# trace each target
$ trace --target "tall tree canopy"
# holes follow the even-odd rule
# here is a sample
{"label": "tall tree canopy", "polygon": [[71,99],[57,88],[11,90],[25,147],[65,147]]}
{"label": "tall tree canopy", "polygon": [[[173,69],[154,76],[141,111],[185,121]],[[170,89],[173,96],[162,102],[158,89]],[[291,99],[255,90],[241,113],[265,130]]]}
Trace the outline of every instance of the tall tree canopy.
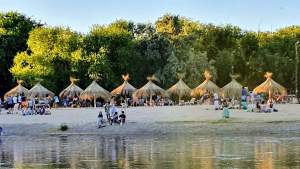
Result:
{"label": "tall tree canopy", "polygon": [[27,50],[27,41],[30,31],[36,27],[42,26],[40,24],[31,18],[25,16],[19,13],[13,12],[8,12],[6,13],[0,13],[0,80],[0,96],[2,96],[13,84],[12,76],[10,72],[9,73],[9,68],[12,66],[14,57],[18,52]]}
{"label": "tall tree canopy", "polygon": [[[194,87],[200,84],[203,80],[203,70],[209,70],[213,75],[213,80],[221,87],[231,81],[230,74],[232,73],[241,75],[239,81],[244,85],[252,89],[264,80],[263,74],[267,71],[274,72],[274,79],[286,87],[292,93],[295,89],[295,42],[300,39],[300,26],[292,26],[280,29],[275,32],[259,32],[243,31],[239,27],[230,25],[217,26],[212,24],[203,24],[181,16],[168,14],[161,17],[154,23],[135,23],[124,20],[119,20],[107,25],[93,25],[87,34],[81,34],[64,27],[57,27],[41,26],[35,21],[20,14],[11,12],[0,15],[0,62],[1,66],[0,73],[0,89],[2,93],[10,87],[12,81],[11,72],[15,78],[25,80],[27,85],[33,85],[36,79],[44,79],[44,85],[57,93],[69,83],[68,78],[72,76],[80,79],[79,85],[84,88],[91,82],[90,75],[97,75],[99,83],[109,91],[122,82],[121,75],[127,73],[131,75],[131,83],[138,88],[145,83],[147,76],[155,74],[160,80],[160,86],[167,88],[177,81],[177,73],[186,74],[184,79],[189,86]],[[5,83],[6,88],[2,87]]]}

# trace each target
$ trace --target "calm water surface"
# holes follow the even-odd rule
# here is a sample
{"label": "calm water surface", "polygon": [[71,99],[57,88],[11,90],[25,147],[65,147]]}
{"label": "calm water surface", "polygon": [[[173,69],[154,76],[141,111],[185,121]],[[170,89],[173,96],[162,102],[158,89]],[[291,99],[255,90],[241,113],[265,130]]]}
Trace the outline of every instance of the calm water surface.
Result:
{"label": "calm water surface", "polygon": [[48,136],[40,138],[24,137],[2,137],[0,145],[0,168],[105,168],[150,168],[154,169],[169,168],[179,169],[190,168],[200,169],[223,168],[238,168],[277,169],[300,168],[300,137],[283,138],[277,137],[217,137],[183,136],[177,135],[175,136],[167,136],[149,137],[145,136],[131,137],[111,137],[89,136]]}

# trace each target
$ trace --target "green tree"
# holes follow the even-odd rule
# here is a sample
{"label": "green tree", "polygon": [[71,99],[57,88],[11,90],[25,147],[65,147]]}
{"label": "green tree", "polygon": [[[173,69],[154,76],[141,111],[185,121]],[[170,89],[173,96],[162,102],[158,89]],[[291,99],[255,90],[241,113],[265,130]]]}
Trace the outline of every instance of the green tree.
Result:
{"label": "green tree", "polygon": [[23,51],[27,49],[27,41],[30,31],[34,28],[42,25],[31,18],[25,16],[25,15],[15,12],[8,12],[6,13],[0,13],[0,80],[1,78],[0,85],[0,97],[9,89],[13,86],[13,78],[10,72],[9,73],[9,68],[12,66],[14,57],[18,52]]}

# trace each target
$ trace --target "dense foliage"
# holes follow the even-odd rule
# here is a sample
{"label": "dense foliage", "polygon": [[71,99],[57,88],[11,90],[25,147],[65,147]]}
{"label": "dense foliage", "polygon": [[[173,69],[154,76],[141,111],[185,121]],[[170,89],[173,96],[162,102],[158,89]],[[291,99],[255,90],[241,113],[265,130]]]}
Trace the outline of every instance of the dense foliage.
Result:
{"label": "dense foliage", "polygon": [[11,88],[13,84],[13,79],[12,75],[8,69],[13,65],[13,59],[18,52],[25,51],[27,50],[27,41],[29,36],[29,32],[34,28],[42,25],[32,19],[18,13],[12,12],[6,13],[0,13],[0,97],[5,92]]}
{"label": "dense foliage", "polygon": [[[214,81],[221,87],[230,81],[230,73],[240,74],[239,82],[252,89],[264,80],[263,74],[267,71],[274,72],[274,79],[293,92],[295,84],[295,42],[300,39],[300,26],[292,26],[280,29],[275,32],[259,32],[243,31],[238,27],[230,25],[218,26],[211,24],[204,24],[179,16],[166,14],[160,18],[153,24],[138,24],[123,20],[118,20],[108,25],[93,25],[90,31],[86,34],[82,34],[63,27],[57,27],[41,26],[31,19],[17,13],[0,14],[0,59],[1,68],[0,72],[1,80],[0,88],[1,94],[10,87],[12,87],[12,82],[18,79],[25,80],[27,86],[31,86],[39,79],[44,79],[43,84],[50,89],[57,93],[67,86],[69,77],[72,76],[80,79],[79,85],[84,88],[91,82],[90,75],[95,74],[100,77],[99,83],[109,91],[122,82],[121,75],[126,73],[130,74],[132,84],[137,87],[141,87],[146,81],[147,76],[154,74],[160,79],[160,85],[166,89],[176,82],[178,73],[185,74],[185,80],[190,87],[196,87],[204,78],[202,74],[206,68],[212,72]],[[10,75],[10,71],[13,75],[13,80]]]}

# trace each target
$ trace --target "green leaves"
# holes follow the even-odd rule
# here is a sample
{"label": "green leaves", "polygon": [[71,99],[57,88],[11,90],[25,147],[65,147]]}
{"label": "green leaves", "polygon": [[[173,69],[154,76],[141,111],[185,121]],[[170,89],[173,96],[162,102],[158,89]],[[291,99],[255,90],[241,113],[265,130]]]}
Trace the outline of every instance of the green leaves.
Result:
{"label": "green leaves", "polygon": [[[38,77],[44,79],[45,86],[57,93],[69,83],[69,76],[80,78],[79,86],[86,87],[91,80],[96,78],[102,86],[109,90],[117,86],[123,80],[118,77],[128,72],[131,76],[131,83],[138,88],[145,83],[147,76],[155,74],[160,80],[161,86],[168,87],[177,81],[176,74],[181,73],[185,74],[184,80],[189,86],[194,87],[204,80],[203,75],[204,70],[209,70],[212,74],[213,79],[220,87],[231,81],[230,73],[239,74],[242,83],[252,89],[263,80],[263,74],[267,71],[272,71],[276,81],[293,90],[295,74],[294,68],[295,60],[295,42],[300,39],[300,26],[292,26],[273,32],[253,32],[243,31],[238,27],[230,25],[218,26],[211,24],[202,24],[180,16],[167,14],[158,19],[154,24],[136,24],[121,19],[107,25],[93,25],[90,31],[86,34],[80,34],[65,27],[55,27],[43,26],[21,14],[11,12],[4,14],[0,14],[0,79],[0,92],[6,91],[11,85],[10,71],[16,79],[23,79],[29,84],[33,84]],[[4,82],[8,82],[8,87],[4,88]]]}

